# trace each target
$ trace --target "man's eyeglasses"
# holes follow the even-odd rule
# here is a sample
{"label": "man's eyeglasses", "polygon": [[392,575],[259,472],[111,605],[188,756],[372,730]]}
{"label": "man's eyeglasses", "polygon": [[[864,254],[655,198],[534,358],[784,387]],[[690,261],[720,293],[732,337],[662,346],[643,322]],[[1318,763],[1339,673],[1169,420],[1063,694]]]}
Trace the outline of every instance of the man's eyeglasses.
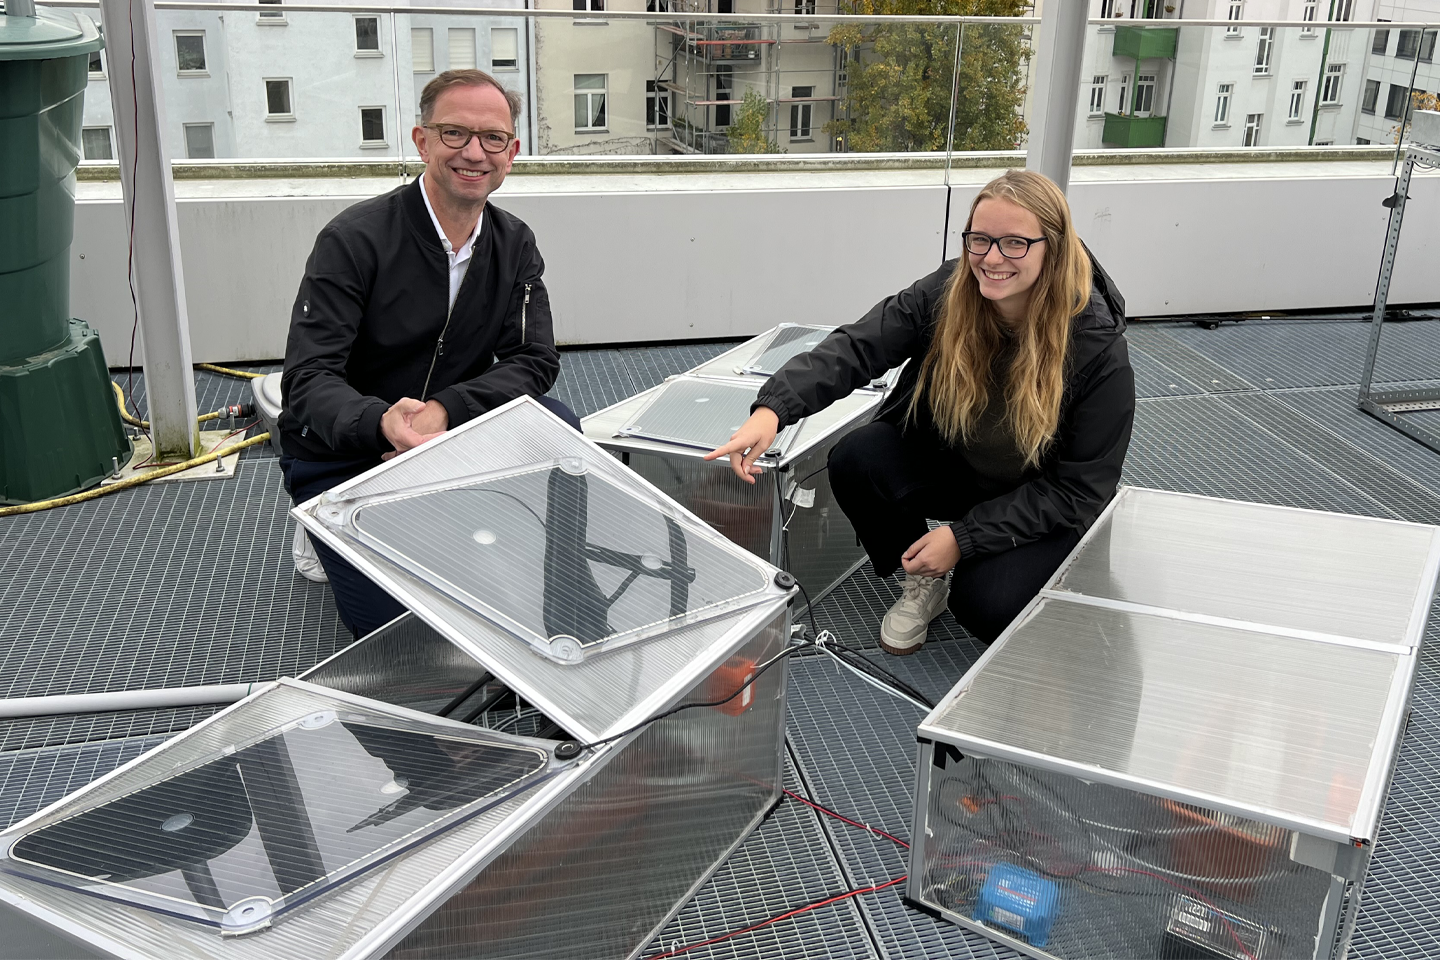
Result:
{"label": "man's eyeglasses", "polygon": [[969,231],[962,233],[965,248],[971,255],[982,257],[987,256],[992,246],[998,246],[1003,257],[1010,259],[1022,259],[1027,255],[1031,245],[1045,241],[1044,237],[1031,239],[1017,236],[994,237],[978,232]]}
{"label": "man's eyeglasses", "polygon": [[515,139],[515,134],[502,130],[473,130],[460,125],[427,123],[421,125],[426,128],[435,131],[443,144],[453,149],[463,149],[473,137],[478,139],[483,150],[488,153],[497,154],[506,151]]}

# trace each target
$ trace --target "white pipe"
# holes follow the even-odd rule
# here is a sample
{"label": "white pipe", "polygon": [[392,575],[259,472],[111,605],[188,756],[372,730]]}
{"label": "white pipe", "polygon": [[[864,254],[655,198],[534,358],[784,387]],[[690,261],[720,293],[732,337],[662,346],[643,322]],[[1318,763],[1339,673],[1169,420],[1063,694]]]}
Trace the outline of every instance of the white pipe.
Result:
{"label": "white pipe", "polygon": [[179,688],[17,698],[0,700],[0,719],[7,719],[179,707],[196,705],[233,703],[247,696],[255,684],[249,683],[187,687]]}

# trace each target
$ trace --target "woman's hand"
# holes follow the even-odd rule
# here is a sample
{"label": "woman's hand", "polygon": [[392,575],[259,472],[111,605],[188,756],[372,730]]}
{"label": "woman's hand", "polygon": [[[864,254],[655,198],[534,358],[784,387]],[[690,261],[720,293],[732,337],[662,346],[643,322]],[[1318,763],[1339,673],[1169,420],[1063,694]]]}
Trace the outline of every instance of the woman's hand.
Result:
{"label": "woman's hand", "polygon": [[901,559],[902,565],[907,574],[929,577],[942,577],[958,563],[961,553],[952,529],[947,525],[942,525],[919,539],[906,550]]}
{"label": "woman's hand", "polygon": [[734,472],[748,483],[755,483],[754,477],[763,471],[754,462],[773,446],[779,427],[778,415],[769,408],[763,406],[756,409],[749,419],[732,435],[730,442],[704,455],[704,460],[713,460],[728,455]]}

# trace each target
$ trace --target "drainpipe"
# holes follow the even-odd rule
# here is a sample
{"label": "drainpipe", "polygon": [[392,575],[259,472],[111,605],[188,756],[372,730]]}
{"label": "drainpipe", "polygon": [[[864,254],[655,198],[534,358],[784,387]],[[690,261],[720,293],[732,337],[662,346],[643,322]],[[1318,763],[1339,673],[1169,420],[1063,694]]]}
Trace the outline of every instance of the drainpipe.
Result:
{"label": "drainpipe", "polygon": [[[1314,145],[1315,138],[1318,121],[1318,113],[1323,86],[1325,70],[1331,38],[1331,28],[1327,26],[1322,47],[1322,54],[1312,106],[1312,118],[1307,145]],[[1327,23],[1332,22],[1335,6],[1335,0],[1331,0],[1330,6],[1327,15]],[[1362,77],[1362,97],[1363,95],[1363,75]]]}

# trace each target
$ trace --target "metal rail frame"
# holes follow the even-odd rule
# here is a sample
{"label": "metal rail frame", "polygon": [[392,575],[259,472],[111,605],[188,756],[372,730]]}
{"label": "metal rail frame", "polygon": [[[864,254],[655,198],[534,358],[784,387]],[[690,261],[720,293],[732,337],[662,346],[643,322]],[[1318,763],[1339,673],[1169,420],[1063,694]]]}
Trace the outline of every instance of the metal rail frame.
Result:
{"label": "metal rail frame", "polygon": [[1377,283],[1371,332],[1357,399],[1359,409],[1435,451],[1440,453],[1440,434],[1405,418],[1403,413],[1427,410],[1440,410],[1440,387],[1388,390],[1373,390],[1372,384],[1402,221],[1412,174],[1417,165],[1427,168],[1440,167],[1440,148],[1412,143],[1405,146],[1403,159],[1398,172],[1396,191],[1385,203],[1391,210]]}

